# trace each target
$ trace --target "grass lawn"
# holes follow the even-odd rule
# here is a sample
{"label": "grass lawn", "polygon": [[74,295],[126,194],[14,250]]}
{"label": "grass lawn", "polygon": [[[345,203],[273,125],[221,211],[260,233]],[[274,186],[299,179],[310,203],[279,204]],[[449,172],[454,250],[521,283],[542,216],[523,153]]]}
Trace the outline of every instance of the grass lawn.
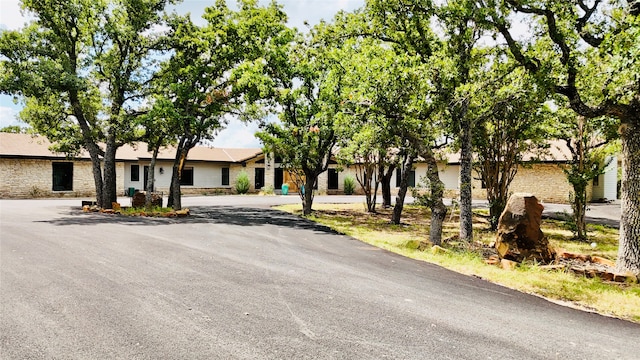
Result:
{"label": "grass lawn", "polygon": [[[418,249],[420,242],[428,239],[430,211],[422,206],[405,206],[401,225],[390,225],[391,209],[378,209],[379,214],[368,214],[364,204],[314,204],[314,213],[307,218],[367,243],[415,259],[431,262],[460,273],[476,276],[526,293],[535,294],[563,304],[640,323],[640,284],[612,283],[576,275],[570,272],[544,269],[533,263],[525,263],[510,271],[484,263],[485,245],[494,240],[495,233],[488,229],[488,224],[481,211],[474,215],[474,244],[461,243],[455,240],[460,228],[457,214],[447,216],[443,231],[444,247],[446,252],[423,251]],[[543,220],[542,230],[554,247],[590,255],[595,255],[614,260],[617,254],[618,230],[600,225],[588,226],[590,243],[571,241],[572,234],[563,221]],[[301,205],[284,205],[275,208],[300,215],[302,211]],[[593,241],[596,247],[590,246]]]}

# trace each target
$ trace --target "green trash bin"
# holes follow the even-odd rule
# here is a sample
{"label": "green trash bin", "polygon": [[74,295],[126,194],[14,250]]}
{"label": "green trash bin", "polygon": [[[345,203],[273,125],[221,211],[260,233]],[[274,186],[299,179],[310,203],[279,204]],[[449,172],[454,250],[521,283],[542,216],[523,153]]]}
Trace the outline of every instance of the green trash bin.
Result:
{"label": "green trash bin", "polygon": [[135,193],[135,188],[131,187],[128,188],[127,196],[129,197],[133,197]]}
{"label": "green trash bin", "polygon": [[289,188],[288,184],[283,184],[281,188],[281,191],[282,195],[288,195],[288,192]]}

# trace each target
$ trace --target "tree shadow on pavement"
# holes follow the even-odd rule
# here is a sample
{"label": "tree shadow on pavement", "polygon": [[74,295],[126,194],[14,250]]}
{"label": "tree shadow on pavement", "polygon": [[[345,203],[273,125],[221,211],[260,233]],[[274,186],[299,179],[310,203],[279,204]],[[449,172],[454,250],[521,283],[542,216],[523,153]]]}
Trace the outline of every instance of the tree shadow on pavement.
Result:
{"label": "tree shadow on pavement", "polygon": [[176,218],[129,216],[117,214],[87,213],[76,210],[65,212],[64,217],[43,221],[57,226],[82,225],[115,224],[138,226],[155,226],[189,224],[224,224],[240,226],[260,226],[271,225],[301,229],[306,229],[326,233],[338,234],[337,232],[327,227],[297,216],[282,211],[265,208],[237,207],[232,206],[196,206],[190,208],[190,215],[186,217]]}

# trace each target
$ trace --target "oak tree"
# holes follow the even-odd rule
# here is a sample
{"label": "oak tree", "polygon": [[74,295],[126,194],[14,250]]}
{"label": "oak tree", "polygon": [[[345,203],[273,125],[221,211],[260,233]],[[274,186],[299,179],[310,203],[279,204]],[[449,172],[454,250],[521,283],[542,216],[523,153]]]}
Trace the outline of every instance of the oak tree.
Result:
{"label": "oak tree", "polygon": [[[640,36],[640,7],[637,1],[599,1],[589,2],[580,0],[570,2],[553,0],[543,1],[508,0],[502,1],[487,0],[478,2],[486,11],[486,20],[501,36],[516,60],[554,92],[564,97],[573,111],[586,118],[611,117],[619,120],[619,133],[622,144],[623,170],[621,194],[622,206],[619,247],[617,263],[618,270],[640,274],[640,88],[637,80],[640,75],[640,52],[637,47]],[[522,38],[515,35],[513,14],[517,14],[519,22],[531,23],[535,28],[530,37]]]}

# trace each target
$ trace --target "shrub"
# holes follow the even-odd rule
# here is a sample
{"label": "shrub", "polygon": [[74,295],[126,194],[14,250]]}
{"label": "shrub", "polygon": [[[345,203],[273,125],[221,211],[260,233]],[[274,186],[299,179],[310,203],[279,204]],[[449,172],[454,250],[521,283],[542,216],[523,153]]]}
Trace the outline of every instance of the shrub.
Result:
{"label": "shrub", "polygon": [[355,180],[352,176],[348,176],[344,178],[344,193],[347,195],[351,195],[354,193],[355,189]]}
{"label": "shrub", "polygon": [[269,186],[262,187],[261,192],[262,195],[274,195],[275,193],[274,187],[271,185],[267,185]]}
{"label": "shrub", "polygon": [[250,187],[250,183],[248,174],[243,171],[238,174],[238,175],[236,179],[235,188],[237,193],[240,194],[245,194],[249,191]]}

